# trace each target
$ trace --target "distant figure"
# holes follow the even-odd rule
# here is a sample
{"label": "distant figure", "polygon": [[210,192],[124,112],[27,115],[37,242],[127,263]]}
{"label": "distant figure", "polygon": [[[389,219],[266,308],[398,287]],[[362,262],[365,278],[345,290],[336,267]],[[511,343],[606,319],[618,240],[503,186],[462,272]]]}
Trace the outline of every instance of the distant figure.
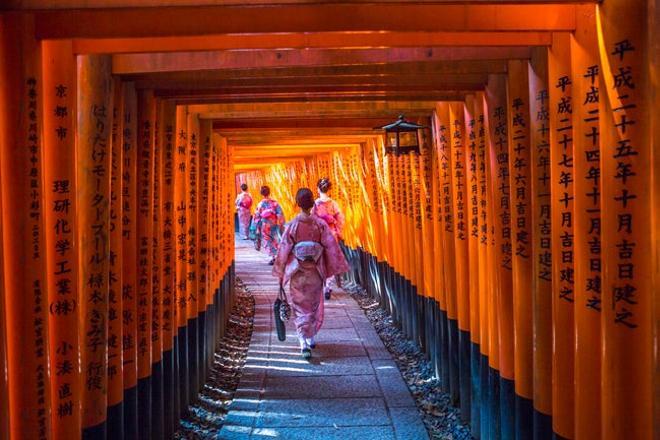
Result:
{"label": "distant figure", "polygon": [[311,213],[314,203],[314,195],[309,188],[300,188],[296,195],[296,203],[302,210],[288,225],[283,235],[272,273],[284,284],[289,283],[290,289],[289,297],[295,317],[295,323],[302,355],[306,359],[311,358],[311,349],[315,347],[314,337],[322,326],[324,313],[322,293],[325,279],[348,270],[348,264],[338,244],[326,222]]}
{"label": "distant figure", "polygon": [[270,197],[270,188],[265,185],[261,187],[260,193],[264,197],[257,206],[253,221],[256,223],[256,227],[259,228],[261,235],[261,248],[272,257],[268,264],[273,265],[275,257],[277,253],[279,240],[279,228],[284,225],[284,217],[282,209],[277,202]]}
{"label": "distant figure", "polygon": [[[329,178],[321,178],[317,185],[320,195],[315,204],[312,213],[324,220],[329,227],[333,235],[338,243],[342,238],[342,232],[344,224],[344,217],[339,208],[338,204],[327,195],[332,186]],[[325,297],[328,301],[331,296],[331,283],[333,277],[329,277],[326,281],[324,291]],[[338,273],[335,278],[337,286],[341,288],[341,280]]]}
{"label": "distant figure", "polygon": [[253,202],[251,195],[247,192],[249,187],[244,183],[240,185],[241,193],[236,197],[235,204],[238,213],[239,229],[239,236],[245,240],[249,239],[248,234],[251,217],[251,209]]}

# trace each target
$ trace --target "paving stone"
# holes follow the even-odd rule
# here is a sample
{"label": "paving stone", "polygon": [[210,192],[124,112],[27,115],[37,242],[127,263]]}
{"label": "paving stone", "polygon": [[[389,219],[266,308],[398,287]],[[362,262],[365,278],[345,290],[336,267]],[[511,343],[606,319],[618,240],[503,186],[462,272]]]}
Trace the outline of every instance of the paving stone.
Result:
{"label": "paving stone", "polygon": [[251,427],[246,426],[228,425],[226,424],[221,428],[218,439],[229,440],[245,440],[250,439],[250,435],[252,431]]}
{"label": "paving stone", "polygon": [[429,439],[428,434],[419,414],[416,407],[401,407],[399,408],[390,408],[390,414],[394,427],[396,438],[397,440],[401,440],[420,439],[418,440]]}
{"label": "paving stone", "polygon": [[308,440],[312,439],[325,440],[395,440],[395,436],[392,427],[388,426],[370,426],[368,427],[336,427],[292,428],[285,427],[267,428],[257,428],[252,431],[251,439],[275,439],[298,440]]}
{"label": "paving stone", "polygon": [[321,376],[313,377],[305,376],[283,377],[268,377],[264,384],[263,399],[296,398],[307,398],[312,397],[320,399],[325,398],[339,398],[376,397],[382,396],[381,388],[374,375],[356,375],[352,376]]}
{"label": "paving stone", "polygon": [[400,407],[414,407],[415,403],[406,384],[398,371],[395,373],[387,373],[377,372],[377,378],[384,397],[389,408]]}
{"label": "paving stone", "polygon": [[[271,360],[266,368],[268,376],[274,376],[339,375],[374,374],[369,357],[364,356],[362,357],[351,357],[323,358],[315,357],[309,362],[300,363],[296,361],[280,360]],[[303,360],[301,356],[300,360]]]}
{"label": "paving stone", "polygon": [[255,428],[286,426],[292,427],[315,426],[351,426],[390,425],[390,421],[382,398],[362,398],[348,399],[343,398],[339,399],[289,399],[263,400],[259,408],[260,412],[256,420]]}

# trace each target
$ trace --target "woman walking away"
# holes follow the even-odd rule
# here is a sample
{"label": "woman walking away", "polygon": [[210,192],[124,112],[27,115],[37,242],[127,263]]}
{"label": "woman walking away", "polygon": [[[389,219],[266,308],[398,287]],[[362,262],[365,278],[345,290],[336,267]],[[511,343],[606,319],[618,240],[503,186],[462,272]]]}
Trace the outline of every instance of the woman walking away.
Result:
{"label": "woman walking away", "polygon": [[251,218],[251,209],[253,201],[251,195],[247,192],[248,188],[247,184],[242,183],[240,187],[242,192],[236,197],[235,204],[238,213],[239,229],[239,236],[245,240],[249,239],[248,234],[249,226]]}
{"label": "woman walking away", "polygon": [[[331,187],[331,181],[327,178],[321,178],[317,185],[320,195],[315,204],[312,213],[319,217],[326,222],[335,239],[339,242],[342,238],[342,232],[344,224],[344,217],[339,208],[338,204],[327,195]],[[325,299],[329,300],[331,296],[331,282],[333,277],[329,277],[325,282],[324,293]],[[334,277],[339,288],[341,284],[339,273]]]}
{"label": "woman walking away", "polygon": [[348,265],[342,252],[327,223],[311,213],[314,203],[314,196],[309,188],[300,188],[296,195],[296,203],[302,210],[288,225],[282,238],[272,273],[284,284],[289,283],[290,291],[290,299],[295,316],[295,323],[302,355],[305,359],[311,358],[311,349],[315,347],[314,337],[322,326],[324,309],[322,296],[325,278],[348,271]]}
{"label": "woman walking away", "polygon": [[279,240],[279,228],[284,225],[284,218],[282,209],[277,202],[270,197],[270,188],[265,185],[261,187],[260,193],[264,197],[257,206],[254,217],[254,221],[260,230],[261,236],[261,247],[271,258],[268,264],[273,265],[275,257],[277,253]]}

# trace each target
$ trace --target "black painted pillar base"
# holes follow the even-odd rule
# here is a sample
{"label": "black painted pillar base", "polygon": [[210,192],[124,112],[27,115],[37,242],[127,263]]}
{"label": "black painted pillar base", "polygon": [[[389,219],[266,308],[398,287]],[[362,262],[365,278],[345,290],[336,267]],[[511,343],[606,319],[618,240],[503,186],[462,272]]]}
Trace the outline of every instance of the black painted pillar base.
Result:
{"label": "black painted pillar base", "polygon": [[152,401],[152,438],[164,438],[164,400],[163,367],[162,360],[153,364],[152,365],[152,387],[151,391]]}
{"label": "black painted pillar base", "polygon": [[479,439],[481,435],[481,429],[480,425],[481,419],[481,406],[482,402],[481,385],[481,356],[479,344],[472,343],[471,346],[470,358],[471,368],[471,379],[470,424],[471,431],[474,438]]}
{"label": "black painted pillar base", "polygon": [[471,419],[471,371],[471,346],[470,335],[468,331],[462,330],[459,329],[459,375],[460,397],[460,402],[461,418],[464,423],[469,423]]}
{"label": "black painted pillar base", "polygon": [[111,439],[124,440],[124,406],[122,401],[115,405],[108,407],[107,412],[107,426],[108,438]]}
{"label": "black painted pillar base", "polygon": [[138,434],[140,439],[152,439],[152,377],[149,376],[144,378],[138,379]]}
{"label": "black painted pillar base", "polygon": [[500,408],[501,430],[501,437],[504,439],[513,439],[515,436],[515,388],[513,380],[507,379],[500,376]]}

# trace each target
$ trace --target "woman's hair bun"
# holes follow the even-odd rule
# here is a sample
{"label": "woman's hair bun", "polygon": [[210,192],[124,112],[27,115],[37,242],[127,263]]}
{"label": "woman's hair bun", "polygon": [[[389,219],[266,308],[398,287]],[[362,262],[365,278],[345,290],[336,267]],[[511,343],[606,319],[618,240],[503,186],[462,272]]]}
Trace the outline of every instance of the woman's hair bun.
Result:
{"label": "woman's hair bun", "polygon": [[329,191],[332,185],[330,181],[326,176],[318,181],[318,182],[317,186],[320,192],[326,193]]}

